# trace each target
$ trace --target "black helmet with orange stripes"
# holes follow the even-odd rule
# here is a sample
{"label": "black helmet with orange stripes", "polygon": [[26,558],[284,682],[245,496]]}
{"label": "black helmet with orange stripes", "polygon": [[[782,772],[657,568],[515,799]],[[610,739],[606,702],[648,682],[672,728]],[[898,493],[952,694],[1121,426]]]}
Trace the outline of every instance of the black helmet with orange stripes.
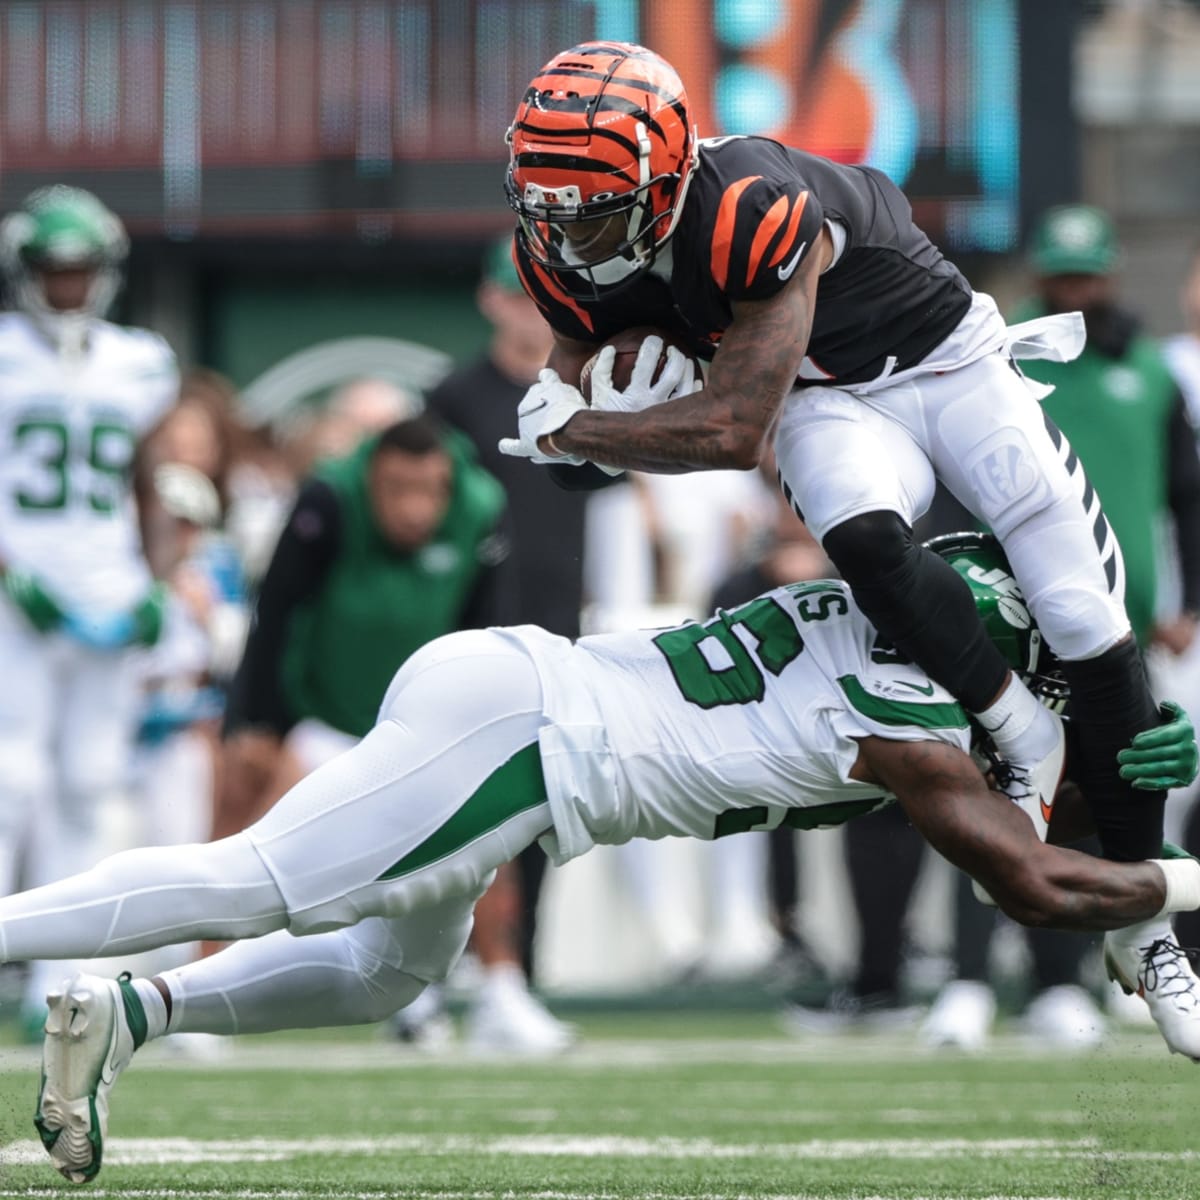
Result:
{"label": "black helmet with orange stripes", "polygon": [[628,281],[648,266],[676,228],[695,156],[696,143],[683,84],[674,69],[654,51],[628,43],[589,41],[557,55],[539,71],[526,90],[506,137],[512,151],[505,186],[507,200],[520,219],[520,236],[530,257],[545,268],[581,273],[596,288]]}

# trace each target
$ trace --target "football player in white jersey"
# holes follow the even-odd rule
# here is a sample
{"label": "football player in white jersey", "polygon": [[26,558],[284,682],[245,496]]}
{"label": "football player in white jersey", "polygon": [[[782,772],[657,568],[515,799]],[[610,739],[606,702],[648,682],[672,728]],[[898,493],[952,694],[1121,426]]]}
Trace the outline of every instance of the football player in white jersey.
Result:
{"label": "football player in white jersey", "polygon": [[[106,799],[124,779],[138,702],[131,647],[156,641],[161,625],[163,598],[145,563],[130,485],[130,468],[138,441],[175,400],[178,381],[174,357],[162,338],[145,330],[121,328],[102,319],[117,290],[128,241],[120,221],[94,195],[76,188],[55,185],[34,192],[0,223],[0,264],[12,310],[0,316],[0,649],[5,676],[0,695],[0,893],[12,891],[18,851],[31,842],[23,874],[37,883],[81,869],[97,859],[96,823]],[[39,1025],[47,978],[34,970],[26,1009],[35,1030]]]}
{"label": "football player in white jersey", "polygon": [[[1168,914],[1200,907],[1200,862],[1184,855],[1121,865],[1045,844],[1024,812],[990,788],[970,757],[968,720],[954,697],[880,641],[839,581],[783,587],[700,624],[566,640],[532,626],[455,633],[426,645],[403,664],[382,702],[378,724],[356,747],[309,775],[246,832],[206,845],[128,850],[71,879],[0,900],[0,963],[26,956],[74,957],[127,954],[194,938],[247,939],[210,958],[149,979],[72,977],[50,993],[37,1124],[51,1159],[68,1180],[87,1181],[100,1169],[111,1085],[141,1044],[167,1032],[239,1033],[377,1021],[414,1000],[430,981],[443,979],[468,940],[473,906],[497,868],[537,838],[558,863],[599,844],[672,835],[710,839],[749,829],[832,826],[896,799],[934,847],[981,882],[1008,914],[1025,923],[1108,931],[1106,947],[1113,971],[1128,987],[1140,987],[1171,1049],[1200,1059],[1200,984],[1171,933]],[[968,581],[1002,652],[1034,684],[1042,643],[996,545],[976,537],[945,552]],[[1126,767],[1146,785],[1195,774],[1197,747],[1185,718],[1146,734]]]}

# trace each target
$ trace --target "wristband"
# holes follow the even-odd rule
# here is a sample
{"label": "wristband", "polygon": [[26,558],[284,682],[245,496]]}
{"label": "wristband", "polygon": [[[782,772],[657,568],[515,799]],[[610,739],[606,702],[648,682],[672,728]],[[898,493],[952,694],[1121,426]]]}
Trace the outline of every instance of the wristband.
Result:
{"label": "wristband", "polygon": [[1177,912],[1187,912],[1200,908],[1200,862],[1193,858],[1155,859],[1148,860],[1158,867],[1164,876],[1166,887],[1166,898],[1163,906],[1157,915],[1161,916]]}

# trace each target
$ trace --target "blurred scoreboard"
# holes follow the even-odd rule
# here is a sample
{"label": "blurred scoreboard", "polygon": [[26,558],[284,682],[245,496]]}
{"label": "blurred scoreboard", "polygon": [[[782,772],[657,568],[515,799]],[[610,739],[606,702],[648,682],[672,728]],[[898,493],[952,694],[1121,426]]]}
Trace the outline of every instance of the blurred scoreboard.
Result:
{"label": "blurred scoreboard", "polygon": [[599,37],[643,42],[667,56],[683,75],[702,136],[759,132],[836,158],[877,164],[907,189],[922,224],[953,248],[1007,251],[1017,237],[1019,138],[1017,0],[271,0],[47,0],[0,4],[0,206],[7,210],[34,186],[61,180],[92,188],[125,218],[134,233],[174,237],[325,236],[367,239],[482,236],[509,224],[501,190],[506,125],[527,82],[546,58],[578,41]]}

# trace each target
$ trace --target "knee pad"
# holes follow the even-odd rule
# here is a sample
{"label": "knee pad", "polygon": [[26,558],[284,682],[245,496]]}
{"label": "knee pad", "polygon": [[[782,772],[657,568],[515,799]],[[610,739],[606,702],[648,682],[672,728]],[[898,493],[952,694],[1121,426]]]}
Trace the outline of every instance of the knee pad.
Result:
{"label": "knee pad", "polygon": [[1130,632],[1129,622],[1122,606],[1116,598],[1096,587],[1069,584],[1042,592],[1031,605],[1036,621],[1056,655],[1063,661],[1076,661],[1097,658],[1122,641]]}
{"label": "knee pad", "polygon": [[825,549],[851,587],[872,583],[899,568],[916,549],[911,528],[897,513],[885,510],[865,513],[847,520],[827,533],[823,542]]}

